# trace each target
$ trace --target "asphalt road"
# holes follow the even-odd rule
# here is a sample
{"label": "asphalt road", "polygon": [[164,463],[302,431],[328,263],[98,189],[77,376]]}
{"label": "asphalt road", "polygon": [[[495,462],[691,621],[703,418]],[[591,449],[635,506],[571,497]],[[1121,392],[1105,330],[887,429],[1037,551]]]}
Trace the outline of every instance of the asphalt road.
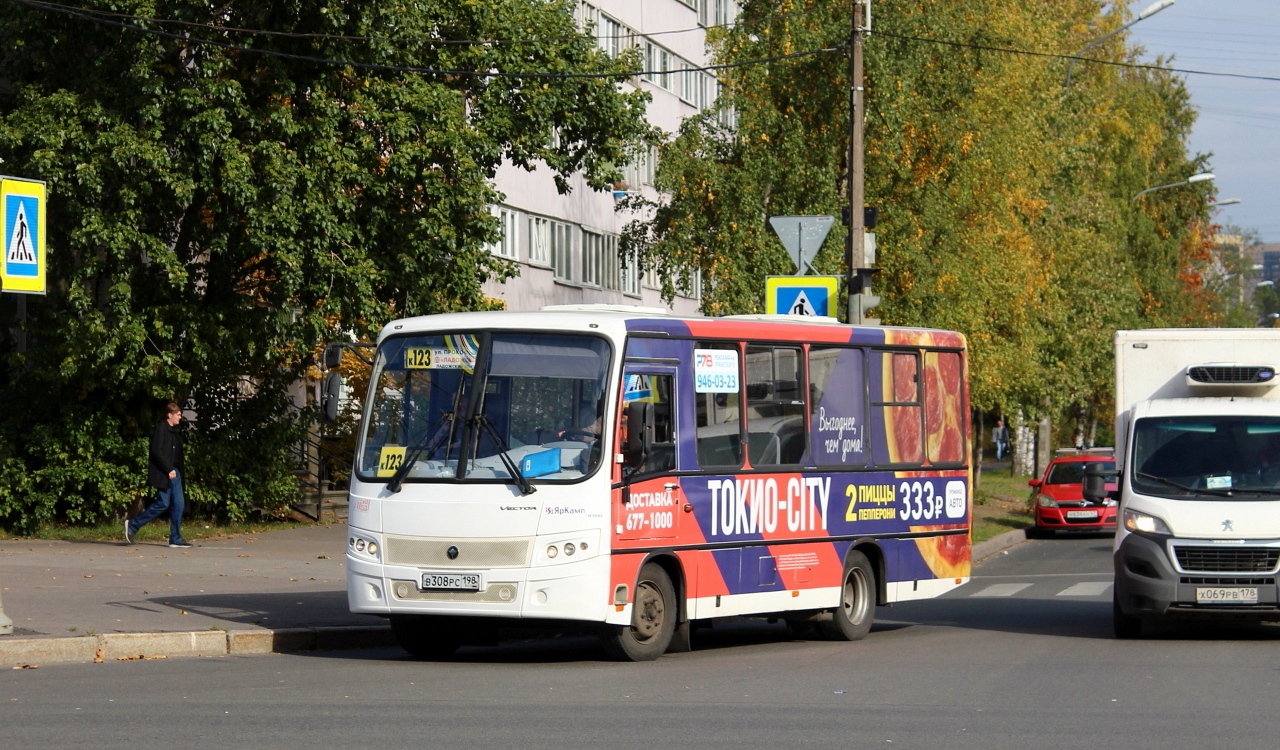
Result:
{"label": "asphalt road", "polygon": [[54,666],[0,673],[0,747],[104,748],[549,748],[912,748],[1185,748],[1196,747],[1273,748],[1280,705],[1280,629],[1270,626],[1168,628],[1142,641],[1117,641],[1110,636],[1109,537],[1032,540],[978,565],[973,582],[944,598],[878,610],[878,624],[866,641],[850,644],[794,640],[781,625],[741,621],[699,632],[698,650],[642,664],[608,663],[588,638],[577,636],[510,642],[492,649],[466,649],[453,662],[414,662],[396,649]]}

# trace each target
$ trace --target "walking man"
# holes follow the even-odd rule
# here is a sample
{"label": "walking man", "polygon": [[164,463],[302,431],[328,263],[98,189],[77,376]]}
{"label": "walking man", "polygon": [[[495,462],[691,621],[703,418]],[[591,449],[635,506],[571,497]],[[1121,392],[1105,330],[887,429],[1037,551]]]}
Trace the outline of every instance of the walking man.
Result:
{"label": "walking man", "polygon": [[124,534],[126,544],[133,544],[137,532],[147,523],[169,510],[170,518],[169,548],[190,548],[194,546],[183,539],[180,528],[184,507],[183,482],[183,439],[178,427],[182,417],[181,408],[176,404],[171,402],[166,405],[165,417],[156,424],[150,442],[148,468],[148,484],[157,490],[156,500],[134,519],[125,519]]}
{"label": "walking man", "polygon": [[1003,421],[998,419],[992,435],[995,446],[996,460],[998,461],[1003,460],[1009,446],[1010,437],[1009,432]]}

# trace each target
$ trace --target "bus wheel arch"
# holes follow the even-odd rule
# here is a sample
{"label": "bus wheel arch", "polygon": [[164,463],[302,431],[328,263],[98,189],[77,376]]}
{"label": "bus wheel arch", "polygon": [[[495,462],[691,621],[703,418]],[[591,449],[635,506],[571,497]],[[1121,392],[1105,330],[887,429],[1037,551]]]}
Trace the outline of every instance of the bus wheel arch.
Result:
{"label": "bus wheel arch", "polygon": [[660,560],[650,559],[640,567],[633,594],[631,623],[627,625],[606,625],[601,632],[601,644],[610,657],[622,661],[653,661],[667,651],[673,640],[681,611],[674,583],[667,569]]}
{"label": "bus wheel arch", "polygon": [[853,641],[860,640],[868,634],[874,620],[874,609],[880,597],[880,581],[883,577],[865,552],[877,549],[871,545],[851,548],[846,557],[841,579],[839,604],[830,611],[830,617],[818,623],[820,631],[828,640]]}

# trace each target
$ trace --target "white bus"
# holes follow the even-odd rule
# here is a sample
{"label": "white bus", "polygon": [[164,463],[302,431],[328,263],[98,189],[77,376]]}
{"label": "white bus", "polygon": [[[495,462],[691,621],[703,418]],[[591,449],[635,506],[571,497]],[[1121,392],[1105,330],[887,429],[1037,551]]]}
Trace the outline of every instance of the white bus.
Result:
{"label": "white bus", "polygon": [[688,650],[694,621],[757,614],[811,624],[832,639],[858,640],[870,630],[876,605],[940,595],[967,581],[970,570],[970,499],[965,340],[961,334],[918,329],[846,326],[832,319],[785,316],[674,318],[659,310],[613,306],[560,306],[539,311],[447,314],[394,321],[379,336],[357,444],[349,497],[348,592],[351,611],[388,616],[399,644],[416,657],[439,658],[468,643],[492,642],[499,625],[595,625],[609,654],[624,660],[652,660],[669,650]]}

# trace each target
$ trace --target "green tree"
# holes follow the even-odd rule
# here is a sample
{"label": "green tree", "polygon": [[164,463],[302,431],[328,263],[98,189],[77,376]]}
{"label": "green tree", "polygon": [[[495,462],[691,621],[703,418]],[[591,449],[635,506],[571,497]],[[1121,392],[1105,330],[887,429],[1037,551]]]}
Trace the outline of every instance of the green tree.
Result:
{"label": "green tree", "polygon": [[[619,89],[636,60],[608,58],[576,27],[570,0],[437,1],[404,5],[325,0],[219,4],[93,0],[73,14],[11,2],[0,8],[0,38],[8,51],[0,107],[0,154],[9,173],[49,181],[49,294],[28,306],[32,345],[24,353],[9,347],[0,428],[0,520],[25,527],[55,519],[86,521],[117,515],[141,494],[146,440],[158,400],[189,402],[198,414],[189,470],[196,509],[231,517],[291,500],[297,488],[287,471],[302,415],[291,403],[289,387],[303,372],[317,343],[336,335],[369,336],[391,317],[484,307],[480,283],[513,270],[483,248],[498,232],[485,207],[499,200],[490,180],[504,158],[522,166],[549,164],[567,191],[567,176],[580,170],[595,189],[611,184],[635,143],[649,137],[644,94]],[[538,43],[478,43],[470,40],[532,40]],[[4,326],[15,325],[12,306],[6,306]]]}

